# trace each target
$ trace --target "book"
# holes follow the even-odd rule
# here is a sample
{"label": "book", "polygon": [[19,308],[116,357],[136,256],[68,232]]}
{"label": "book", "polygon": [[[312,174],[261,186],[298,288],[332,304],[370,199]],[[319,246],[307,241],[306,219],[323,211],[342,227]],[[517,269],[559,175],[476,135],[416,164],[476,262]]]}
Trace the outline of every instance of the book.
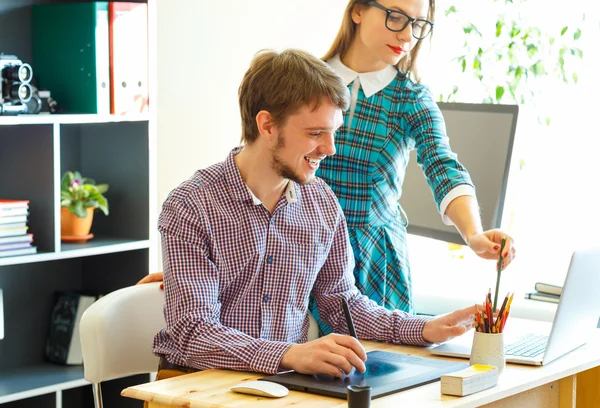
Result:
{"label": "book", "polygon": [[148,17],[147,4],[136,2],[110,2],[108,11],[109,19],[110,75],[110,81],[111,113],[118,115],[141,113],[148,112],[149,103],[148,98]]}
{"label": "book", "polygon": [[18,256],[22,255],[33,254],[37,252],[37,247],[35,246],[29,246],[31,247],[1,251],[0,252],[0,257]]}
{"label": "book", "polygon": [[0,199],[0,210],[4,209],[21,208],[28,208],[29,202],[29,200],[16,200],[4,199]]}
{"label": "book", "polygon": [[529,299],[536,300],[554,303],[559,303],[560,299],[560,297],[561,296],[544,293],[539,292],[535,292],[526,293],[524,298]]}
{"label": "book", "polygon": [[97,297],[83,294],[71,291],[66,292],[57,292],[56,298],[50,319],[50,327],[46,343],[45,352],[46,358],[51,361],[56,363],[68,365],[78,365],[83,364],[79,331],[79,324],[84,311],[96,301]]}
{"label": "book", "polygon": [[46,4],[33,4],[31,14],[31,21],[33,61],[34,72],[39,79],[40,89],[49,90],[53,98],[61,107],[62,113],[85,114],[110,114],[109,40],[108,23],[108,2],[90,2]]}
{"label": "book", "polygon": [[541,282],[537,282],[535,285],[535,290],[538,292],[554,295],[556,295],[560,296],[562,292],[562,286],[554,285],[546,283]]}
{"label": "book", "polygon": [[12,223],[4,224],[0,225],[0,230],[18,228],[22,228],[27,227],[27,222],[14,222],[16,223]]}
{"label": "book", "polygon": [[0,225],[0,237],[8,237],[25,235],[27,233],[28,227],[12,228],[4,228]]}
{"label": "book", "polygon": [[3,293],[1,287],[0,289],[0,339],[1,341],[4,337],[4,323],[3,304]]}
{"label": "book", "polygon": [[29,214],[28,209],[27,207],[0,207],[0,218],[4,217],[15,216],[23,215],[27,215]]}
{"label": "book", "polygon": [[467,368],[453,373],[446,374],[441,376],[441,393],[444,394],[458,396],[466,396],[492,387],[496,385],[498,381],[498,368],[495,366],[475,364]]}
{"label": "book", "polygon": [[0,239],[0,244],[15,243],[26,242],[24,243],[32,242],[33,240],[33,234],[25,234],[25,235],[2,237]]}
{"label": "book", "polygon": [[4,216],[0,217],[0,229],[4,224],[8,224],[20,222],[27,222],[27,215],[17,215],[15,216]]}
{"label": "book", "polygon": [[10,250],[25,248],[27,248],[31,246],[31,242],[20,242],[4,243],[0,242],[0,254],[5,251]]}

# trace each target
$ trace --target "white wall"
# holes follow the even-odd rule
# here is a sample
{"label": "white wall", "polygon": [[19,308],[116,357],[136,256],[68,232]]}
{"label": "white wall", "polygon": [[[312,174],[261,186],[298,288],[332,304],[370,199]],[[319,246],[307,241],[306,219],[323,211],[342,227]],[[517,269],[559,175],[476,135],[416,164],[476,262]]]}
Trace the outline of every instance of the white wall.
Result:
{"label": "white wall", "polygon": [[262,0],[258,1],[238,0],[157,0],[158,84],[157,106],[158,124],[158,206],[162,203],[170,191],[196,170],[224,160],[229,150],[238,144],[241,132],[237,95],[239,84],[254,54],[262,48],[302,48],[320,57],[326,52],[337,32],[347,0]]}

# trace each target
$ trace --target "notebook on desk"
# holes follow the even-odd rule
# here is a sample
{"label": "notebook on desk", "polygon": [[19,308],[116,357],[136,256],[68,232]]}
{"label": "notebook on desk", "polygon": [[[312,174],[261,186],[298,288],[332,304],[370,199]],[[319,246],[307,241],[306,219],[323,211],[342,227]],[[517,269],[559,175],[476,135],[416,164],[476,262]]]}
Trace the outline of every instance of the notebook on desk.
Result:
{"label": "notebook on desk", "polygon": [[[600,297],[597,292],[600,287],[600,247],[574,251],[572,255],[569,267],[553,322],[548,333],[541,330],[528,332],[526,326],[505,329],[505,350],[507,362],[534,365],[544,365],[586,343],[598,325],[600,313]],[[468,336],[461,336],[432,349],[432,354],[447,356],[469,358],[472,344]]]}
{"label": "notebook on desk", "polygon": [[306,375],[294,372],[287,372],[260,379],[281,384],[292,390],[294,390],[346,399],[348,385],[371,385],[371,399],[439,380],[442,375],[469,367],[467,363],[412,356],[398,353],[382,351],[372,351],[367,353],[366,370],[363,374],[356,371],[339,378],[327,375]]}

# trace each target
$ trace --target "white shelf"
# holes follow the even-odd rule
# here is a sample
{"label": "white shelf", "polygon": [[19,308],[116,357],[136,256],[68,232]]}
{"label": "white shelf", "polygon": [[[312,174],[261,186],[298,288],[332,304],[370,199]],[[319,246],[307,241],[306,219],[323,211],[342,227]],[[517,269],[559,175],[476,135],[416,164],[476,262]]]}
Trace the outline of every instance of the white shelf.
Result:
{"label": "white shelf", "polygon": [[0,266],[22,264],[37,262],[44,262],[65,259],[98,255],[122,252],[150,248],[150,240],[127,240],[104,238],[98,237],[87,243],[75,244],[62,244],[61,250],[56,252],[42,253],[11,257],[0,258]]}
{"label": "white shelf", "polygon": [[83,366],[63,366],[49,363],[25,367],[12,370],[5,370],[0,375],[0,404],[51,393],[56,391],[74,388],[90,384],[84,379]]}
{"label": "white shelf", "polygon": [[0,125],[17,125],[40,124],[77,124],[98,123],[121,122],[136,122],[147,121],[151,118],[149,114],[124,115],[80,114],[38,114],[35,115],[0,116]]}

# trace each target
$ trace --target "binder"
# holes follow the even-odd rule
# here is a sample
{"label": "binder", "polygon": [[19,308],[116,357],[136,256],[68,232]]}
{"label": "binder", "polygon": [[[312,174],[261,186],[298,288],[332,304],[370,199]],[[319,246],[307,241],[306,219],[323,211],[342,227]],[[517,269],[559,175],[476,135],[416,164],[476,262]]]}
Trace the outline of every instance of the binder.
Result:
{"label": "binder", "polygon": [[32,5],[32,14],[33,72],[38,79],[39,89],[49,90],[64,113],[110,114],[109,42],[108,21],[108,2],[88,2],[86,3],[49,4]]}
{"label": "binder", "polygon": [[111,88],[110,94],[111,100],[111,113],[119,115],[142,113],[148,112],[149,107],[148,94],[148,17],[147,4],[130,2],[110,2],[109,7],[110,78]]}

